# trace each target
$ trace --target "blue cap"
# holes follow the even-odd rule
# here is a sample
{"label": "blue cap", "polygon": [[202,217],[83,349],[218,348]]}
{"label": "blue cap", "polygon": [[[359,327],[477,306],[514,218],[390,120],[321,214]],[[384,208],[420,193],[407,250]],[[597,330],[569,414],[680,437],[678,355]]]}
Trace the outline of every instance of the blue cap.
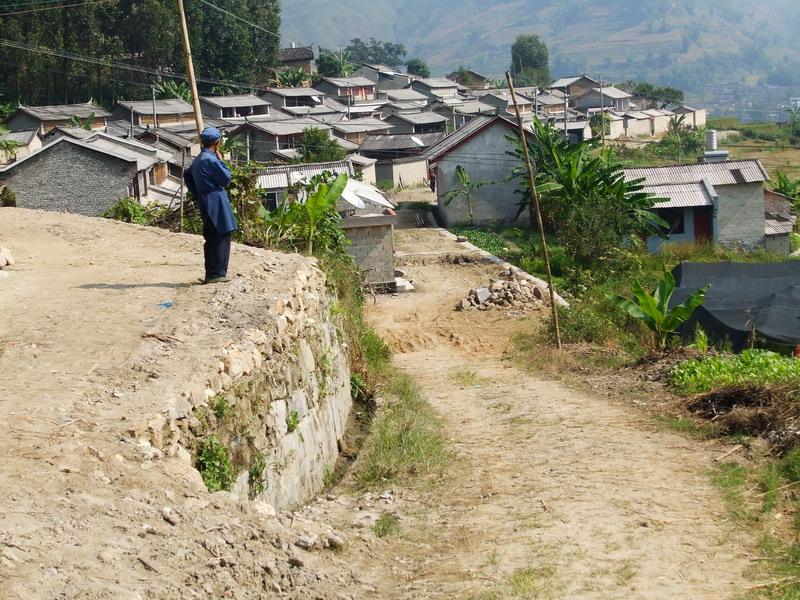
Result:
{"label": "blue cap", "polygon": [[200,140],[205,144],[211,144],[221,138],[222,134],[219,129],[212,127],[207,127],[203,129],[200,135]]}

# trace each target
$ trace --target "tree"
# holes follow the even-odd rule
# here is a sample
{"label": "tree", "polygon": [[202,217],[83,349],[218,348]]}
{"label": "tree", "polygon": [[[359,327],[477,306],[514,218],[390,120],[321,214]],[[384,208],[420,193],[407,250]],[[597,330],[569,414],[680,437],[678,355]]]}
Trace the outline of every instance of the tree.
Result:
{"label": "tree", "polygon": [[304,129],[299,140],[298,146],[303,163],[320,162],[335,162],[343,159],[346,153],[344,149],[333,139],[329,135],[327,131],[313,127],[309,127]]}
{"label": "tree", "polygon": [[540,40],[538,36],[532,34],[528,35],[519,35],[511,49],[511,55],[512,61],[510,71],[515,74],[515,81],[519,78],[524,79],[525,83],[530,82],[534,84],[546,84],[550,83],[549,62],[549,52],[545,43]]}
{"label": "tree", "polygon": [[378,41],[372,36],[367,43],[359,38],[355,38],[351,40],[349,45],[345,49],[352,61],[358,64],[367,63],[380,63],[397,68],[403,64],[406,54],[406,50],[403,44]]}
{"label": "tree", "polygon": [[427,64],[419,58],[412,58],[406,63],[407,73],[422,78],[428,78],[431,76],[431,72]]}
{"label": "tree", "polygon": [[346,52],[342,53],[336,53],[326,49],[320,49],[320,53],[316,60],[317,70],[320,76],[325,77],[347,77],[352,74],[353,68],[349,56]]}
{"label": "tree", "polygon": [[458,187],[452,189],[445,194],[444,199],[445,205],[449,206],[453,201],[459,198],[463,198],[467,208],[468,214],[468,221],[471,226],[473,224],[472,193],[476,190],[492,183],[488,181],[484,181],[472,182],[469,174],[465,168],[457,164],[455,171],[459,183]]}
{"label": "tree", "polygon": [[641,321],[656,334],[658,348],[663,349],[666,345],[668,336],[673,333],[685,322],[691,317],[694,312],[703,302],[710,285],[705,286],[690,294],[684,302],[670,309],[669,304],[676,285],[674,277],[671,272],[666,271],[658,285],[652,293],[647,293],[637,279],[633,284],[634,301],[615,294],[609,294],[608,297],[614,305],[623,310],[636,319]]}

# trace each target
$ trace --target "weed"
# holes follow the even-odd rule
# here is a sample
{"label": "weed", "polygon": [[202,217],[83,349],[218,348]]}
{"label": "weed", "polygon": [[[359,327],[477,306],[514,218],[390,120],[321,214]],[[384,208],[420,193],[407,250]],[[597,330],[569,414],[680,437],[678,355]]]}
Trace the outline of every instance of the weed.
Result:
{"label": "weed", "polygon": [[441,470],[447,463],[451,455],[449,444],[443,433],[441,421],[427,401],[423,398],[417,385],[410,376],[397,372],[391,372],[384,392],[392,399],[374,420],[373,433],[361,453],[356,479],[360,487],[371,487],[405,475],[427,475]]}
{"label": "weed", "polygon": [[293,410],[287,415],[286,420],[287,430],[290,434],[294,432],[297,428],[299,424],[300,418],[299,414],[297,410]]}
{"label": "weed", "polygon": [[495,403],[489,406],[489,408],[496,411],[500,413],[507,413],[511,412],[512,408],[513,408],[511,404],[506,402],[498,402],[500,403]]}
{"label": "weed", "polygon": [[485,379],[478,375],[475,371],[467,369],[456,369],[451,375],[452,379],[464,387],[469,387],[485,383]]}
{"label": "weed", "polygon": [[742,488],[747,479],[747,469],[744,467],[734,462],[718,464],[711,474],[713,484],[720,490],[727,505],[734,516],[740,519],[745,518],[747,514],[743,501]]}
{"label": "weed", "polygon": [[351,390],[351,396],[354,401],[358,403],[365,403],[369,398],[366,381],[363,375],[359,373],[353,373],[350,378]]}
{"label": "weed", "polygon": [[778,488],[780,488],[782,482],[781,475],[781,466],[777,464],[770,464],[764,470],[761,475],[760,487],[763,493],[762,512],[767,513],[772,511],[778,503]]}
{"label": "weed", "polygon": [[231,413],[232,409],[231,405],[225,396],[221,394],[217,394],[212,398],[211,407],[213,414],[219,419],[223,419]]}
{"label": "weed", "polygon": [[328,465],[326,465],[324,469],[323,478],[323,487],[328,488],[332,487],[336,482],[338,477],[335,469]]}
{"label": "weed", "polygon": [[196,459],[196,466],[209,492],[224,491],[229,491],[232,487],[235,479],[228,450],[220,441],[216,435],[211,435],[200,442]]}
{"label": "weed", "polygon": [[657,416],[656,420],[671,430],[705,439],[713,436],[715,432],[713,425],[706,423],[700,423],[688,418],[672,416]]}
{"label": "weed", "polygon": [[511,597],[523,599],[532,598],[538,598],[550,591],[550,582],[556,573],[554,567],[547,567],[537,568],[527,567],[515,570],[508,579],[508,590]]}
{"label": "weed", "polygon": [[399,529],[399,518],[395,515],[384,511],[371,529],[377,537],[382,538],[388,537],[396,533]]}
{"label": "weed", "polygon": [[267,463],[267,458],[264,453],[260,452],[255,455],[248,471],[248,477],[249,493],[250,499],[257,497],[266,491],[267,487],[266,473]]}

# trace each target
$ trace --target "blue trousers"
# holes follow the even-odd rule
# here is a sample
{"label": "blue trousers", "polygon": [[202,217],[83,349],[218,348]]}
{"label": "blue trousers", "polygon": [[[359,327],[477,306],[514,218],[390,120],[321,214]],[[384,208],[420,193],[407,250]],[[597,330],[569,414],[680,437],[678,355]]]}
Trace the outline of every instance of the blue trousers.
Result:
{"label": "blue trousers", "polygon": [[203,215],[203,235],[205,240],[204,247],[205,275],[206,280],[227,276],[230,252],[232,233],[228,233],[220,234],[207,217]]}

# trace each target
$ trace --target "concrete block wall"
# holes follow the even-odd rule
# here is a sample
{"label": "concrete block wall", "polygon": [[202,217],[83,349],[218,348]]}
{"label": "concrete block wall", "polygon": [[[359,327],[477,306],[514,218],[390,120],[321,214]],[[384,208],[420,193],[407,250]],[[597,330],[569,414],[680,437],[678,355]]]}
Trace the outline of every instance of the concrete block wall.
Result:
{"label": "concrete block wall", "polygon": [[740,246],[746,249],[752,249],[764,245],[764,212],[765,208],[763,186],[762,182],[747,184],[715,186],[719,197],[719,202],[716,219],[716,241],[722,245],[735,246]]}
{"label": "concrete block wall", "polygon": [[128,162],[63,141],[26,160],[7,173],[0,175],[2,180],[15,195],[18,207],[68,212],[89,216],[98,216],[110,208],[121,198],[129,195],[128,187],[136,174],[136,164]]}
{"label": "concrete block wall", "polygon": [[376,284],[394,283],[394,269],[393,226],[389,224],[381,224],[379,225],[347,228],[345,232],[351,243],[348,249],[348,253],[353,256],[360,267],[365,273],[368,282]]}

